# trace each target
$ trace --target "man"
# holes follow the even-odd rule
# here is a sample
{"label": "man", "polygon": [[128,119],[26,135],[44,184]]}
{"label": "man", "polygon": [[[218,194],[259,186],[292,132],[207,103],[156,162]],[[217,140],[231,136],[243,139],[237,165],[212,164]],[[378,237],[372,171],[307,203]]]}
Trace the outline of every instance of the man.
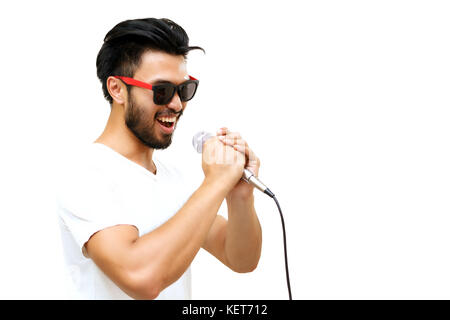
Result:
{"label": "man", "polygon": [[[258,175],[259,160],[238,133],[221,128],[214,137],[205,142],[201,164],[205,177],[201,184],[190,196],[182,190],[178,170],[153,157],[154,150],[166,148],[170,145],[175,128],[190,99],[194,96],[199,82],[186,72],[186,55],[190,50],[202,48],[189,46],[187,33],[171,20],[150,18],[124,21],[115,26],[106,36],[97,58],[97,71],[106,99],[111,103],[111,112],[103,133],[87,150],[81,161],[67,169],[59,198],[59,213],[65,257],[79,296],[85,299],[153,299],[157,298],[176,299],[190,299],[190,265],[200,248],[204,248],[231,269],[237,272],[250,272],[257,267],[261,250],[261,230],[253,203],[253,187],[240,179],[244,167]],[[216,214],[225,198],[228,209],[228,220]]]}

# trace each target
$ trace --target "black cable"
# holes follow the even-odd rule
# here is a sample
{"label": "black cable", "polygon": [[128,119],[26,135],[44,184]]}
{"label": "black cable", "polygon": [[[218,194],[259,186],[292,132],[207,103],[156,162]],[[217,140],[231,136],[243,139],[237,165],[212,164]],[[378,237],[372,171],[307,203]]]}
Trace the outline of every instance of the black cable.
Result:
{"label": "black cable", "polygon": [[282,226],[283,236],[284,249],[285,265],[286,277],[287,285],[289,296],[289,300],[292,300],[292,297],[290,283],[288,266],[287,249],[286,235],[284,219],[283,217],[281,208],[277,199],[273,193],[267,188],[264,192],[272,198],[273,198],[278,208],[280,214]]}

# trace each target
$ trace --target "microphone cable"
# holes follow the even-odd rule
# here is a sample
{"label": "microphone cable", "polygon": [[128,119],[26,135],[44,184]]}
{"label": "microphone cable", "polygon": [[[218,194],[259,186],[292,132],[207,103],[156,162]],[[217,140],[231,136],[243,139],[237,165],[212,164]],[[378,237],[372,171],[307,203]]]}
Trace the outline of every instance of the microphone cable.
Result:
{"label": "microphone cable", "polygon": [[285,263],[286,279],[289,297],[289,300],[292,300],[291,288],[290,284],[289,271],[288,266],[287,245],[286,236],[285,225],[283,216],[281,208],[279,203],[273,192],[271,192],[268,188],[264,190],[264,193],[271,197],[275,202],[279,211],[280,216],[281,220],[283,235],[284,253]]}

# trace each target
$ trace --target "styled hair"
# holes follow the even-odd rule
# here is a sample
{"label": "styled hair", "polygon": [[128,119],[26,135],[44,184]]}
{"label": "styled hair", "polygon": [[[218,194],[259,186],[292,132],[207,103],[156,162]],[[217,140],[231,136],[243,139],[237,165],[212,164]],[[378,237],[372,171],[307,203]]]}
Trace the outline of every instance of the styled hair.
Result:
{"label": "styled hair", "polygon": [[181,55],[185,58],[190,50],[196,49],[205,50],[197,46],[189,46],[189,37],[183,28],[169,19],[146,18],[142,19],[127,20],[119,23],[106,34],[103,44],[97,56],[96,64],[97,70],[97,75],[102,84],[103,94],[111,105],[113,100],[107,89],[107,80],[109,76],[120,75],[120,76],[133,77],[141,62],[141,58],[142,54],[149,50],[161,51],[170,54],[177,55]]}

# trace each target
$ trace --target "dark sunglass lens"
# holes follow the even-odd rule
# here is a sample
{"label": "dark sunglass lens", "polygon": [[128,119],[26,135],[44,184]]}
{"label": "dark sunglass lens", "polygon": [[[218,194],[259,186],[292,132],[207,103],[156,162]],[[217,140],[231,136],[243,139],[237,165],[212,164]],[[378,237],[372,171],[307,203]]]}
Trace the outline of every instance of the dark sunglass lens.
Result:
{"label": "dark sunglass lens", "polygon": [[162,85],[154,86],[153,92],[154,94],[154,100],[155,104],[161,105],[168,104],[171,100],[175,92],[175,88],[169,84],[164,84]]}
{"label": "dark sunglass lens", "polygon": [[180,93],[179,91],[180,99],[183,101],[188,101],[192,99],[195,94],[197,87],[197,83],[195,82],[187,82],[180,87]]}

